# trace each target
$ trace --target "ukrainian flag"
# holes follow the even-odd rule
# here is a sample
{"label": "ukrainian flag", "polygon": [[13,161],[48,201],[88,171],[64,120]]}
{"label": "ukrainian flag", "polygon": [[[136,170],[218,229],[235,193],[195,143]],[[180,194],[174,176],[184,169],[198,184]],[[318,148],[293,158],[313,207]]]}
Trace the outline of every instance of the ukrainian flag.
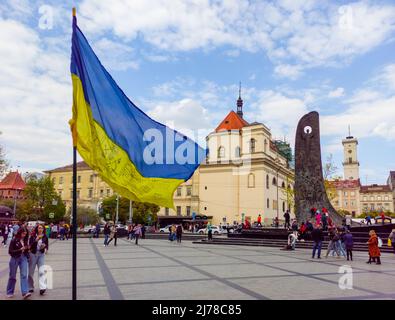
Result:
{"label": "ukrainian flag", "polygon": [[173,201],[173,193],[180,184],[190,178],[206,155],[206,151],[193,141],[185,136],[150,118],[131,101],[118,86],[111,76],[102,65],[83,34],[77,25],[76,17],[73,16],[72,52],[71,59],[71,70],[73,89],[73,102],[72,117],[70,124],[73,134],[73,141],[80,155],[90,167],[99,173],[103,180],[109,184],[117,193],[131,200],[153,203],[165,207],[174,208]]}

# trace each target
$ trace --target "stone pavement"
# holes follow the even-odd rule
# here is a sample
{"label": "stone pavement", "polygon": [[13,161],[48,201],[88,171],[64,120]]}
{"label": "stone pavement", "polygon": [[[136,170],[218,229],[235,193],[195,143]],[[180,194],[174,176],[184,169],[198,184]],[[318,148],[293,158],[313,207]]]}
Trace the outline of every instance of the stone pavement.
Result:
{"label": "stone pavement", "polygon": [[[103,247],[103,239],[78,239],[78,299],[160,299],[190,299],[194,300],[235,299],[395,299],[395,254],[383,254],[382,265],[366,265],[367,253],[355,252],[354,261],[349,263],[344,259],[332,258],[311,261],[311,250],[282,251],[277,248],[222,245],[200,245],[185,241],[181,244],[164,240],[145,239],[137,246],[123,239],[118,239],[118,246]],[[46,296],[40,297],[37,289],[30,299],[71,299],[71,241],[51,241],[49,253],[46,257],[46,263],[53,269],[53,290],[48,290]],[[5,292],[8,274],[8,250],[0,247],[0,300],[6,299]],[[338,283],[340,276],[339,267],[347,264],[353,267],[353,289],[340,290]],[[14,301],[21,299],[19,276],[18,272]]]}

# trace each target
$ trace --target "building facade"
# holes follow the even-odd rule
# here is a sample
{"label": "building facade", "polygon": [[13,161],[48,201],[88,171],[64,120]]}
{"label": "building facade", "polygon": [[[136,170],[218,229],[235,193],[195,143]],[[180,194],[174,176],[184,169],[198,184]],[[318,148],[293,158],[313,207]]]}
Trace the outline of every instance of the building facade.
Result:
{"label": "building facade", "polygon": [[24,199],[23,190],[25,189],[26,185],[24,180],[19,172],[15,171],[16,172],[9,172],[0,183],[0,199]]}
{"label": "building facade", "polygon": [[362,209],[362,212],[366,213],[371,212],[381,212],[381,211],[394,213],[393,191],[389,185],[382,185],[372,184],[374,185],[362,186],[360,190],[360,197]]}

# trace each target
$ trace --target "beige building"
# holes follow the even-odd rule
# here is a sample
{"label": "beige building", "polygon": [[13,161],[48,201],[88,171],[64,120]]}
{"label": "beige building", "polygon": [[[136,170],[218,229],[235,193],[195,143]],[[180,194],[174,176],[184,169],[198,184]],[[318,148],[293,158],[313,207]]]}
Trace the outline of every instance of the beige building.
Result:
{"label": "beige building", "polygon": [[360,201],[360,189],[361,187],[359,179],[357,180],[336,180],[331,182],[335,189],[336,194],[331,202],[333,206],[336,210],[346,210],[354,216],[358,216],[361,212]]}
{"label": "beige building", "polygon": [[360,192],[361,197],[360,197],[362,209],[362,212],[372,212],[370,211],[378,212],[382,211],[386,212],[387,211],[394,212],[393,192],[389,185],[380,185],[374,184],[367,186],[362,186]]}
{"label": "beige building", "polygon": [[[102,180],[98,174],[94,171],[83,161],[77,163],[77,193],[78,205],[85,206],[97,210],[99,205],[103,198],[113,195],[113,190]],[[44,172],[52,179],[55,189],[64,201],[67,208],[70,208],[72,204],[72,194],[73,196],[72,187],[73,168],[72,164],[67,166],[61,167],[46,171]]]}

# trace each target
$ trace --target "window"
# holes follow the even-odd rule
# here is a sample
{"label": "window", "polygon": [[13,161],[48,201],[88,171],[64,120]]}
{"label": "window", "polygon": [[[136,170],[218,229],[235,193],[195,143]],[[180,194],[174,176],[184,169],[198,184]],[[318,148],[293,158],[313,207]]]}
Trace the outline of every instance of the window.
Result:
{"label": "window", "polygon": [[238,158],[241,156],[241,151],[240,147],[236,147],[235,150],[235,157]]}
{"label": "window", "polygon": [[347,207],[348,206],[348,202],[346,201],[344,201],[344,206]]}
{"label": "window", "polygon": [[63,176],[62,176],[60,177],[59,178],[59,184],[63,184]]}
{"label": "window", "polygon": [[100,191],[100,197],[103,197],[104,195],[104,191],[102,188]]}
{"label": "window", "polygon": [[374,203],[373,205],[372,203],[370,209],[371,207],[371,211],[374,211],[375,207]]}
{"label": "window", "polygon": [[77,199],[80,199],[80,190],[77,190]]}
{"label": "window", "polygon": [[355,206],[354,205],[354,202],[352,200],[351,202],[351,207]]}
{"label": "window", "polygon": [[351,196],[355,196],[355,192],[353,191],[351,191],[350,194]]}
{"label": "window", "polygon": [[106,190],[107,196],[107,197],[110,196],[110,189],[108,189]]}
{"label": "window", "polygon": [[374,201],[374,196],[371,196],[370,199],[370,201]]}
{"label": "window", "polygon": [[191,215],[191,207],[190,206],[186,206],[186,215],[189,216]]}
{"label": "window", "polygon": [[270,201],[268,197],[267,199],[267,207],[269,210],[270,206]]}
{"label": "window", "polygon": [[343,195],[344,193],[344,196],[347,196],[347,191],[344,191]]}
{"label": "window", "polygon": [[365,195],[363,198],[363,201],[367,201],[367,197]]}
{"label": "window", "polygon": [[52,179],[52,183],[55,184],[56,182],[56,178],[54,176]]}
{"label": "window", "polygon": [[269,175],[266,175],[266,188],[269,189]]}
{"label": "window", "polygon": [[254,188],[255,186],[255,177],[253,173],[250,173],[248,176],[248,188]]}
{"label": "window", "polygon": [[181,206],[178,206],[176,207],[177,215],[181,215]]}
{"label": "window", "polygon": [[207,186],[205,186],[205,190],[207,190]]}
{"label": "window", "polygon": [[165,210],[165,216],[169,216],[169,208],[166,207]]}
{"label": "window", "polygon": [[273,185],[277,185],[277,181],[275,177],[273,177],[272,182]]}
{"label": "window", "polygon": [[381,196],[378,196],[377,199],[379,201],[381,201]]}
{"label": "window", "polygon": [[273,200],[273,210],[277,210],[278,204],[277,200]]}
{"label": "window", "polygon": [[285,188],[285,184],[283,180],[281,187],[284,188]]}
{"label": "window", "polygon": [[285,212],[285,202],[283,202],[282,205],[282,211]]}
{"label": "window", "polygon": [[178,187],[177,190],[177,196],[181,196],[181,187]]}
{"label": "window", "polygon": [[385,201],[388,201],[389,199],[388,195],[387,197],[386,195],[384,198]]}
{"label": "window", "polygon": [[352,163],[352,157],[349,157],[349,163]]}
{"label": "window", "polygon": [[218,153],[217,157],[220,158],[224,158],[225,156],[225,148],[222,146],[218,148]]}
{"label": "window", "polygon": [[81,176],[77,176],[77,183],[81,183]]}
{"label": "window", "polygon": [[267,153],[267,141],[265,138],[264,143],[264,152]]}
{"label": "window", "polygon": [[90,175],[90,180],[89,180],[92,184],[94,177],[94,175]]}
{"label": "window", "polygon": [[192,187],[191,186],[187,186],[186,192],[187,190],[187,196],[191,196],[192,191]]}
{"label": "window", "polygon": [[89,189],[88,190],[88,198],[92,198],[93,196],[93,189],[91,188]]}
{"label": "window", "polygon": [[255,145],[256,141],[253,137],[251,140],[250,138],[250,153],[254,153],[255,151]]}

